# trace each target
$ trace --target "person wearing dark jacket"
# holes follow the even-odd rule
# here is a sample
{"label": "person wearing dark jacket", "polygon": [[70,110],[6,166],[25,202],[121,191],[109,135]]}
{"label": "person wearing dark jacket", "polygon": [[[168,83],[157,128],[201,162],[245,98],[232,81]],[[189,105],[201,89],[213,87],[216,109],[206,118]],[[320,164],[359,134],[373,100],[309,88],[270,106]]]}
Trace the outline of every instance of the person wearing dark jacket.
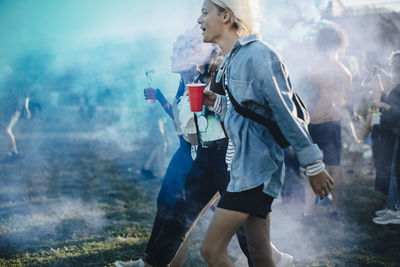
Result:
{"label": "person wearing dark jacket", "polygon": [[376,175],[375,187],[377,191],[387,195],[386,207],[382,210],[376,212],[377,217],[373,218],[373,222],[379,224],[400,224],[399,188],[400,176],[400,90],[400,50],[392,54],[390,61],[392,80],[391,88],[387,96],[383,96],[382,102],[378,106],[382,111],[380,123],[380,133],[379,138],[380,150]]}

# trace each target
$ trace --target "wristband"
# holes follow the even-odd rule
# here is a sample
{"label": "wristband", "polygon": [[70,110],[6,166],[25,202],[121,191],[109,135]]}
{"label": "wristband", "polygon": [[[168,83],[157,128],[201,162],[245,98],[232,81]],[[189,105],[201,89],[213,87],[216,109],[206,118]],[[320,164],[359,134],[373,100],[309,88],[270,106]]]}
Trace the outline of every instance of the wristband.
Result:
{"label": "wristband", "polygon": [[325,168],[326,167],[324,163],[320,160],[317,161],[307,166],[305,172],[307,176],[314,176],[322,172]]}

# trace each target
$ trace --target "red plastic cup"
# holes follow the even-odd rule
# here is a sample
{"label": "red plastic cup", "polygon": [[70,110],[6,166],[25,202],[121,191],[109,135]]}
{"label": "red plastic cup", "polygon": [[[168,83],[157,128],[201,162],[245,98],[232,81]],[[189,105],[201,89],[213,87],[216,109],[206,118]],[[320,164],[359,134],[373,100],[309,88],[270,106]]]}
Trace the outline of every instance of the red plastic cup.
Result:
{"label": "red plastic cup", "polygon": [[156,93],[156,89],[152,88],[145,88],[144,91],[146,98],[147,103],[155,103]]}
{"label": "red plastic cup", "polygon": [[197,83],[194,83],[190,84],[185,85],[188,87],[189,99],[191,110],[193,112],[197,112],[202,111],[203,101],[203,91],[206,85],[205,84]]}

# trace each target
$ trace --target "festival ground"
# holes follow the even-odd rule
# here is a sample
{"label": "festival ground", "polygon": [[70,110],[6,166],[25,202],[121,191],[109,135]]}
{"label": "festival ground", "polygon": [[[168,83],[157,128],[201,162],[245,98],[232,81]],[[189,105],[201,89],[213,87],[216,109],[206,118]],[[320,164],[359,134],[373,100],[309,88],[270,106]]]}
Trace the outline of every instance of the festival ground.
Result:
{"label": "festival ground", "polygon": [[[112,142],[101,142],[90,134],[55,133],[19,134],[21,158],[0,165],[0,266],[113,266],[114,260],[132,260],[141,257],[150,234],[155,208],[155,201],[161,182],[157,179],[147,179],[135,171],[142,166],[151,147],[139,143],[135,144],[135,148],[127,152]],[[317,207],[314,224],[306,225],[301,223],[302,202],[298,197],[273,205],[271,233],[273,242],[280,250],[292,254],[296,260],[296,266],[400,266],[399,256],[400,246],[400,225],[377,225],[371,222],[375,211],[384,207],[385,198],[373,190],[374,178],[368,175],[368,159],[360,162],[354,174],[344,176],[345,183],[342,202],[341,221],[332,221],[327,218],[328,207]],[[194,230],[188,259],[184,266],[206,266],[199,253],[199,246],[213,212],[209,211]],[[236,244],[229,248],[233,259],[241,255]],[[2,147],[5,139],[0,139]]]}

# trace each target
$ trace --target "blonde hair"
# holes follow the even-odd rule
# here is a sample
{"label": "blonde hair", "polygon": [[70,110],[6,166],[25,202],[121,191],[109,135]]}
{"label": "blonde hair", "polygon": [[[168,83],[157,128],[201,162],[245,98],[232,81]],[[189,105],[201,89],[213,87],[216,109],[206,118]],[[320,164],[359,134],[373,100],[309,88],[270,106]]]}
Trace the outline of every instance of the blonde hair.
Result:
{"label": "blonde hair", "polygon": [[258,0],[210,0],[213,4],[217,6],[221,12],[225,9],[232,13],[232,18],[233,26],[237,31],[238,35],[242,38],[249,35],[258,33],[260,24],[259,4]]}

